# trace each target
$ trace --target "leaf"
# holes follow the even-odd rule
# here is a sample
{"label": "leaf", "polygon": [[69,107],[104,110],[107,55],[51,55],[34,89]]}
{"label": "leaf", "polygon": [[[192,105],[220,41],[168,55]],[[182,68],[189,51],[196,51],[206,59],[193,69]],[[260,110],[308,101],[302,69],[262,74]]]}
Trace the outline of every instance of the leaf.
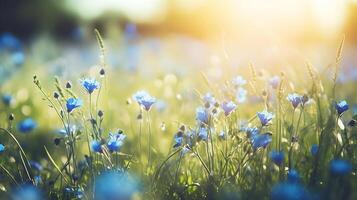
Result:
{"label": "leaf", "polygon": [[338,125],[341,130],[344,130],[345,128],[345,127],[341,119],[339,117],[338,121]]}

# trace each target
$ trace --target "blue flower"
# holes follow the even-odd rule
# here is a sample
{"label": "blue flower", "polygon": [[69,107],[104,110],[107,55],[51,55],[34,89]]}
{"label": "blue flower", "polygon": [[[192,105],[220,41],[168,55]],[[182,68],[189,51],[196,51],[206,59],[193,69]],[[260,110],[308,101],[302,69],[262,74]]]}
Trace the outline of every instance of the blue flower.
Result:
{"label": "blue flower", "polygon": [[266,126],[270,124],[271,120],[274,118],[274,114],[267,111],[262,111],[264,112],[258,112],[257,115],[262,125],[262,126]]}
{"label": "blue flower", "polygon": [[175,134],[174,139],[174,146],[172,147],[176,148],[182,145],[184,140],[184,136],[182,132],[180,130],[179,132]]}
{"label": "blue flower", "polygon": [[94,140],[91,142],[91,150],[94,152],[98,153],[102,153],[102,145],[100,141]]}
{"label": "blue flower", "polygon": [[23,49],[22,48],[22,46],[20,40],[13,35],[9,33],[5,33],[0,36],[0,50],[3,49],[10,49],[11,51],[15,51]]}
{"label": "blue flower", "polygon": [[260,130],[256,127],[248,127],[243,129],[246,133],[248,138],[252,138],[251,137],[256,135],[260,133]]}
{"label": "blue flower", "polygon": [[208,139],[208,130],[206,128],[202,127],[199,129],[198,136],[198,137],[200,140],[207,141]]}
{"label": "blue flower", "polygon": [[267,133],[263,134],[260,134],[254,135],[250,138],[251,140],[252,146],[254,150],[257,150],[259,148],[265,148],[271,143],[272,139],[271,135]]}
{"label": "blue flower", "polygon": [[302,103],[302,96],[296,93],[291,93],[293,94],[288,94],[287,99],[289,101],[290,101],[294,109],[298,107],[296,106],[299,106],[300,103]]}
{"label": "blue flower", "polygon": [[196,120],[197,120],[202,123],[207,124],[209,119],[209,115],[206,109],[202,107],[198,107],[196,110]]}
{"label": "blue flower", "polygon": [[64,192],[69,196],[65,196],[68,198],[81,199],[84,197],[84,193],[82,188],[70,187],[66,187],[64,190]]}
{"label": "blue flower", "polygon": [[210,93],[206,93],[202,98],[202,99],[205,104],[207,103],[211,106],[212,106],[217,102],[214,96],[215,95],[213,95]]}
{"label": "blue flower", "polygon": [[318,152],[318,148],[319,148],[317,144],[312,144],[310,151],[313,156],[315,156]]}
{"label": "blue flower", "polygon": [[93,78],[91,79],[87,78],[82,80],[81,81],[82,86],[86,89],[89,94],[93,93],[94,90],[99,88],[100,87],[100,83]]}
{"label": "blue flower", "polygon": [[340,175],[342,176],[348,174],[352,171],[352,167],[350,162],[345,160],[339,159],[335,159],[330,162],[330,170],[332,174],[336,175]]}
{"label": "blue flower", "polygon": [[271,194],[271,200],[305,200],[310,199],[310,196],[308,192],[301,184],[295,183],[284,182],[282,183],[278,183],[277,185],[273,186]]}
{"label": "blue flower", "polygon": [[293,169],[290,169],[287,175],[288,182],[292,183],[296,183],[299,182],[300,178],[300,176],[297,170]]}
{"label": "blue flower", "polygon": [[228,102],[223,102],[221,106],[224,111],[225,115],[227,116],[233,112],[237,107],[237,106],[234,102],[230,101]]}
{"label": "blue flower", "polygon": [[155,98],[150,95],[145,91],[139,91],[135,93],[132,98],[141,106],[143,106],[146,111],[149,111],[152,105],[156,102],[156,98]]}
{"label": "blue flower", "polygon": [[23,133],[27,133],[30,132],[37,127],[37,123],[31,118],[26,118],[17,125],[18,130]]}
{"label": "blue flower", "polygon": [[13,200],[25,200],[23,199],[30,200],[42,200],[44,199],[42,193],[38,188],[34,186],[29,184],[30,185],[23,185],[21,186],[12,193],[12,195],[11,195]]}
{"label": "blue flower", "polygon": [[147,111],[149,111],[152,105],[156,102],[156,98],[155,98],[151,96],[147,96],[143,98],[140,103],[145,109]]}
{"label": "blue flower", "polygon": [[3,94],[2,97],[2,103],[3,101],[4,105],[9,106],[11,103],[13,99],[13,97],[9,94]]}
{"label": "blue flower", "polygon": [[116,134],[110,133],[109,138],[110,138],[107,144],[108,149],[113,152],[118,152],[122,146],[125,138],[126,138],[126,135],[121,133],[114,133]]}
{"label": "blue flower", "polygon": [[349,109],[349,106],[345,100],[343,100],[335,104],[335,107],[339,115],[343,114],[343,113]]}
{"label": "blue flower", "polygon": [[2,144],[0,144],[0,153],[4,151],[5,151],[5,146]]}
{"label": "blue flower", "polygon": [[25,59],[25,55],[24,55],[23,51],[17,51],[13,53],[12,52],[11,58],[13,63],[18,66],[23,64]]}
{"label": "blue flower", "polygon": [[83,102],[81,99],[72,98],[72,97],[68,99],[67,98],[66,105],[68,114],[69,113],[74,109],[79,107],[82,106]]}
{"label": "blue flower", "polygon": [[111,171],[107,172],[105,172],[98,176],[95,180],[96,180],[94,190],[94,199],[99,200],[121,200],[132,199],[133,195],[138,192],[139,192],[138,185],[139,187],[137,180],[128,174],[119,172]]}
{"label": "blue flower", "polygon": [[271,160],[277,165],[281,165],[284,161],[284,158],[285,156],[283,151],[271,151],[269,155],[270,155]]}

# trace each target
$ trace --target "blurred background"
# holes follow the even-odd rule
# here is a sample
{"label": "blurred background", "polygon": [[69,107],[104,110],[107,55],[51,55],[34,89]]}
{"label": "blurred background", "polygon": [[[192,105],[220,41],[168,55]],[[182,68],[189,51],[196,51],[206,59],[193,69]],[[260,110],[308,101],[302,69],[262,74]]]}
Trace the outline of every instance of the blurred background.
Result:
{"label": "blurred background", "polygon": [[[84,2],[79,0],[47,1],[33,0],[29,1],[23,0],[14,1],[10,0],[2,0],[0,4],[0,32],[12,34],[28,44],[43,38],[50,39],[56,46],[69,44],[90,38],[93,42],[93,29],[97,27],[106,38],[110,38],[114,48],[120,47],[120,37],[126,32],[134,37],[134,32],[139,33],[142,40],[138,41],[140,45],[133,47],[130,51],[135,52],[144,43],[149,43],[149,47],[157,50],[161,47],[169,48],[162,44],[181,45],[189,49],[190,55],[206,55],[216,62],[225,57],[230,59],[230,63],[235,66],[249,62],[255,62],[257,66],[270,65],[287,65],[293,59],[304,61],[308,59],[320,62],[333,51],[330,47],[337,44],[344,33],[349,44],[355,44],[357,40],[356,32],[357,18],[357,0],[276,0],[272,1],[250,0],[223,0],[194,0],[104,0],[100,1],[88,0]],[[280,62],[277,62],[276,56],[280,58]],[[171,41],[165,43],[165,38]],[[174,50],[182,51],[178,47]]]}

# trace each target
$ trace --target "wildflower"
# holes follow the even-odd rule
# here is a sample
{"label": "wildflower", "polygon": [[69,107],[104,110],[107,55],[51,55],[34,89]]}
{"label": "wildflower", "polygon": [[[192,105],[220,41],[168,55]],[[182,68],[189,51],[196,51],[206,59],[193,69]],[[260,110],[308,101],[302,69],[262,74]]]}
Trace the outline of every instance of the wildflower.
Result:
{"label": "wildflower", "polygon": [[297,170],[293,169],[290,169],[287,175],[287,178],[290,183],[297,183],[299,181],[300,177],[300,176]]}
{"label": "wildflower", "polygon": [[110,138],[107,144],[108,149],[112,152],[116,152],[119,151],[123,144],[123,142],[126,137],[126,135],[122,133],[114,133],[116,134],[111,133],[110,134],[109,138]]}
{"label": "wildflower", "polygon": [[236,92],[236,99],[238,103],[244,103],[246,100],[248,91],[243,88],[239,87]]}
{"label": "wildflower", "polygon": [[352,171],[352,167],[350,162],[345,160],[339,159],[335,159],[330,162],[330,170],[332,174],[336,175],[340,175],[342,176],[348,174]]}
{"label": "wildflower", "polygon": [[231,101],[228,102],[223,102],[221,106],[222,106],[222,110],[223,109],[226,116],[230,115],[236,108],[238,106]]}
{"label": "wildflower", "polygon": [[2,97],[2,101],[4,105],[9,106],[10,106],[13,100],[13,97],[9,94],[3,94]]}
{"label": "wildflower", "polygon": [[152,105],[156,102],[156,98],[155,98],[151,96],[147,96],[143,98],[140,103],[145,109],[147,111],[149,111]]}
{"label": "wildflower", "polygon": [[68,114],[69,113],[74,109],[79,107],[82,106],[83,102],[81,99],[72,98],[72,97],[68,99],[67,98],[66,105]]}
{"label": "wildflower", "polygon": [[273,77],[269,79],[269,83],[272,87],[273,89],[277,89],[279,85],[280,81],[280,77],[278,76],[273,76]]}
{"label": "wildflower", "polygon": [[251,140],[252,146],[254,150],[257,150],[259,148],[265,148],[271,143],[272,139],[271,135],[268,133],[263,133],[265,134],[260,134],[254,135],[250,138]]}
{"label": "wildflower", "polygon": [[208,139],[208,130],[206,128],[202,127],[199,129],[198,136],[198,137],[200,140],[207,141]]}
{"label": "wildflower", "polygon": [[67,186],[64,190],[65,193],[69,196],[71,196],[67,198],[69,198],[72,197],[76,199],[82,199],[84,197],[84,193],[82,188],[68,187]]}
{"label": "wildflower", "polygon": [[146,91],[142,90],[138,91],[132,96],[133,100],[140,104],[141,100],[146,96],[150,96]]}
{"label": "wildflower", "polygon": [[248,138],[252,138],[251,137],[260,133],[260,130],[256,127],[248,127],[243,129],[246,133]]}
{"label": "wildflower", "polygon": [[202,123],[207,124],[209,120],[209,115],[206,109],[202,107],[198,107],[196,110],[196,120],[197,120]]}
{"label": "wildflower", "polygon": [[216,104],[217,101],[216,100],[214,96],[210,93],[206,93],[202,98],[202,99],[204,103],[205,104],[209,105],[208,108],[213,105]]}
{"label": "wildflower", "polygon": [[173,147],[175,148],[181,146],[183,143],[184,139],[183,135],[184,136],[182,131],[181,130],[177,132],[174,137],[174,143],[175,143]]}
{"label": "wildflower", "polygon": [[232,83],[233,85],[237,87],[245,85],[247,82],[242,76],[237,76],[233,78]]}
{"label": "wildflower", "polygon": [[91,150],[94,152],[98,153],[102,153],[102,148],[101,144],[102,145],[100,141],[94,140],[91,142]]}
{"label": "wildflower", "polygon": [[314,156],[318,153],[318,148],[319,148],[317,144],[312,144],[311,148],[310,149],[311,154]]}
{"label": "wildflower", "polygon": [[94,199],[99,200],[121,200],[132,199],[134,193],[138,192],[138,184],[137,180],[128,174],[127,173],[123,173],[112,171],[108,171],[110,172],[105,172],[98,176],[95,180],[96,180],[94,190]]}
{"label": "wildflower", "polygon": [[349,106],[345,100],[343,100],[335,104],[335,107],[339,115],[341,115],[350,108],[349,107]]}
{"label": "wildflower", "polygon": [[5,146],[2,144],[0,144],[0,153],[4,151],[5,151]]}
{"label": "wildflower", "polygon": [[272,188],[271,197],[272,200],[303,200],[310,199],[309,194],[305,188],[301,184],[295,183],[286,182],[282,182],[277,184]]}
{"label": "wildflower", "polygon": [[301,104],[303,99],[302,96],[296,93],[291,93],[293,94],[288,94],[287,99],[289,101],[290,101],[294,109],[298,107],[296,106],[299,106],[300,102]]}
{"label": "wildflower", "polygon": [[37,123],[31,118],[26,118],[17,125],[18,130],[23,133],[27,133],[30,132],[37,127]]}
{"label": "wildflower", "polygon": [[132,98],[141,106],[142,106],[146,109],[145,110],[149,111],[151,107],[156,101],[156,99],[150,95],[145,91],[139,91],[135,93]]}
{"label": "wildflower", "polygon": [[29,184],[30,185],[23,185],[17,189],[12,193],[12,199],[15,200],[25,200],[23,199],[30,200],[40,200],[44,199],[42,195],[42,193],[38,188],[34,186]]}
{"label": "wildflower", "polygon": [[89,94],[93,93],[94,90],[99,88],[100,87],[100,83],[93,78],[92,79],[86,78],[80,81],[82,85],[87,91]]}
{"label": "wildflower", "polygon": [[284,152],[282,151],[271,151],[269,155],[270,155],[271,160],[277,165],[281,165],[284,161]]}
{"label": "wildflower", "polygon": [[262,111],[264,112],[258,112],[257,115],[259,119],[261,122],[262,126],[266,126],[269,125],[269,124],[274,117],[274,114],[267,111]]}

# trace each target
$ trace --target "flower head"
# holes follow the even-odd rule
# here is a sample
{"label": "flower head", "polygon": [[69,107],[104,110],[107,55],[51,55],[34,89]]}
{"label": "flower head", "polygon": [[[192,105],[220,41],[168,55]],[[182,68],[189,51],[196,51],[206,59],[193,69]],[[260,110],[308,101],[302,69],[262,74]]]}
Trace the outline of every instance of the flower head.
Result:
{"label": "flower head", "polygon": [[7,106],[11,105],[11,103],[13,99],[13,97],[9,94],[3,94],[2,96],[2,100],[3,104]]}
{"label": "flower head", "polygon": [[336,175],[340,175],[342,176],[348,174],[352,171],[352,167],[350,162],[345,160],[339,159],[335,159],[330,162],[330,170],[332,174]]}
{"label": "flower head", "polygon": [[30,132],[37,127],[37,123],[31,118],[26,118],[17,125],[18,130],[23,133],[28,133]]}
{"label": "flower head", "polygon": [[208,109],[206,109],[202,107],[198,107],[196,110],[196,120],[197,120],[202,123],[207,124],[209,119],[209,114],[207,110]]}
{"label": "flower head", "polygon": [[44,199],[41,191],[36,187],[32,185],[22,185],[12,193],[12,199],[15,200],[25,200],[23,199],[30,200],[42,200]]}
{"label": "flower head", "polygon": [[225,115],[227,116],[231,114],[237,107],[237,106],[234,102],[230,101],[228,102],[223,102],[221,106],[224,111]]}
{"label": "flower head", "polygon": [[114,152],[118,152],[122,146],[125,138],[126,138],[126,135],[122,133],[114,133],[116,134],[110,133],[109,136],[109,141],[107,142],[107,146],[110,151]]}
{"label": "flower head", "polygon": [[254,135],[250,138],[253,149],[256,150],[259,148],[265,148],[271,143],[272,139],[271,135],[267,133],[263,133],[265,134],[260,134]]}
{"label": "flower head", "polygon": [[139,191],[138,186],[139,186],[137,180],[128,174],[114,171],[108,171],[110,172],[105,172],[100,175],[96,178],[94,195],[94,199],[99,200],[123,200],[132,199],[133,195],[137,192]]}
{"label": "flower head", "polygon": [[341,115],[350,108],[349,107],[349,106],[345,100],[343,100],[335,104],[335,107],[339,115]]}
{"label": "flower head", "polygon": [[270,155],[271,160],[277,165],[281,165],[284,161],[284,152],[282,151],[271,151],[269,155]]}
{"label": "flower head", "polygon": [[91,150],[94,152],[98,153],[102,153],[103,149],[102,151],[102,145],[100,141],[94,140],[91,142]]}
{"label": "flower head", "polygon": [[67,98],[66,105],[67,111],[68,113],[72,112],[72,110],[81,106],[82,106],[83,102],[81,99],[72,98],[72,97],[68,99]]}
{"label": "flower head", "polygon": [[156,98],[155,98],[150,95],[145,91],[137,91],[133,96],[134,101],[135,101],[141,106],[143,106],[146,111],[149,111],[152,106],[156,101]]}
{"label": "flower head", "polygon": [[5,146],[2,144],[0,144],[0,153],[4,151],[5,151]]}
{"label": "flower head", "polygon": [[297,170],[294,169],[290,169],[287,175],[287,178],[290,183],[296,183],[300,180],[300,176]]}
{"label": "flower head", "polygon": [[198,136],[198,137],[200,140],[207,141],[208,139],[208,130],[206,128],[202,127],[199,129]]}
{"label": "flower head", "polygon": [[92,79],[88,78],[86,78],[80,81],[82,85],[86,90],[89,94],[93,93],[94,90],[99,88],[100,87],[100,83],[93,78]]}
{"label": "flower head", "polygon": [[298,107],[301,102],[302,104],[303,97],[300,95],[296,93],[291,93],[293,94],[288,94],[287,99],[289,101],[290,101],[294,109],[297,108],[297,105]]}
{"label": "flower head", "polygon": [[262,126],[266,126],[270,124],[271,120],[274,118],[274,114],[267,111],[262,111],[264,112],[258,112],[257,115],[262,125]]}
{"label": "flower head", "polygon": [[252,138],[251,137],[260,133],[260,130],[256,127],[247,127],[242,130],[245,131],[247,135],[248,138]]}
{"label": "flower head", "polygon": [[282,183],[278,183],[277,185],[273,186],[271,194],[271,200],[303,200],[310,199],[310,196],[307,190],[302,185],[297,183],[284,182]]}
{"label": "flower head", "polygon": [[184,141],[184,135],[182,131],[181,130],[177,132],[174,137],[174,146],[172,147],[176,148],[182,145]]}
{"label": "flower head", "polygon": [[311,148],[310,149],[311,154],[314,156],[318,153],[318,148],[319,148],[317,144],[312,144]]}
{"label": "flower head", "polygon": [[217,102],[214,96],[215,95],[213,95],[210,93],[206,93],[202,98],[202,99],[205,104],[209,104],[209,106],[211,106],[215,104]]}

